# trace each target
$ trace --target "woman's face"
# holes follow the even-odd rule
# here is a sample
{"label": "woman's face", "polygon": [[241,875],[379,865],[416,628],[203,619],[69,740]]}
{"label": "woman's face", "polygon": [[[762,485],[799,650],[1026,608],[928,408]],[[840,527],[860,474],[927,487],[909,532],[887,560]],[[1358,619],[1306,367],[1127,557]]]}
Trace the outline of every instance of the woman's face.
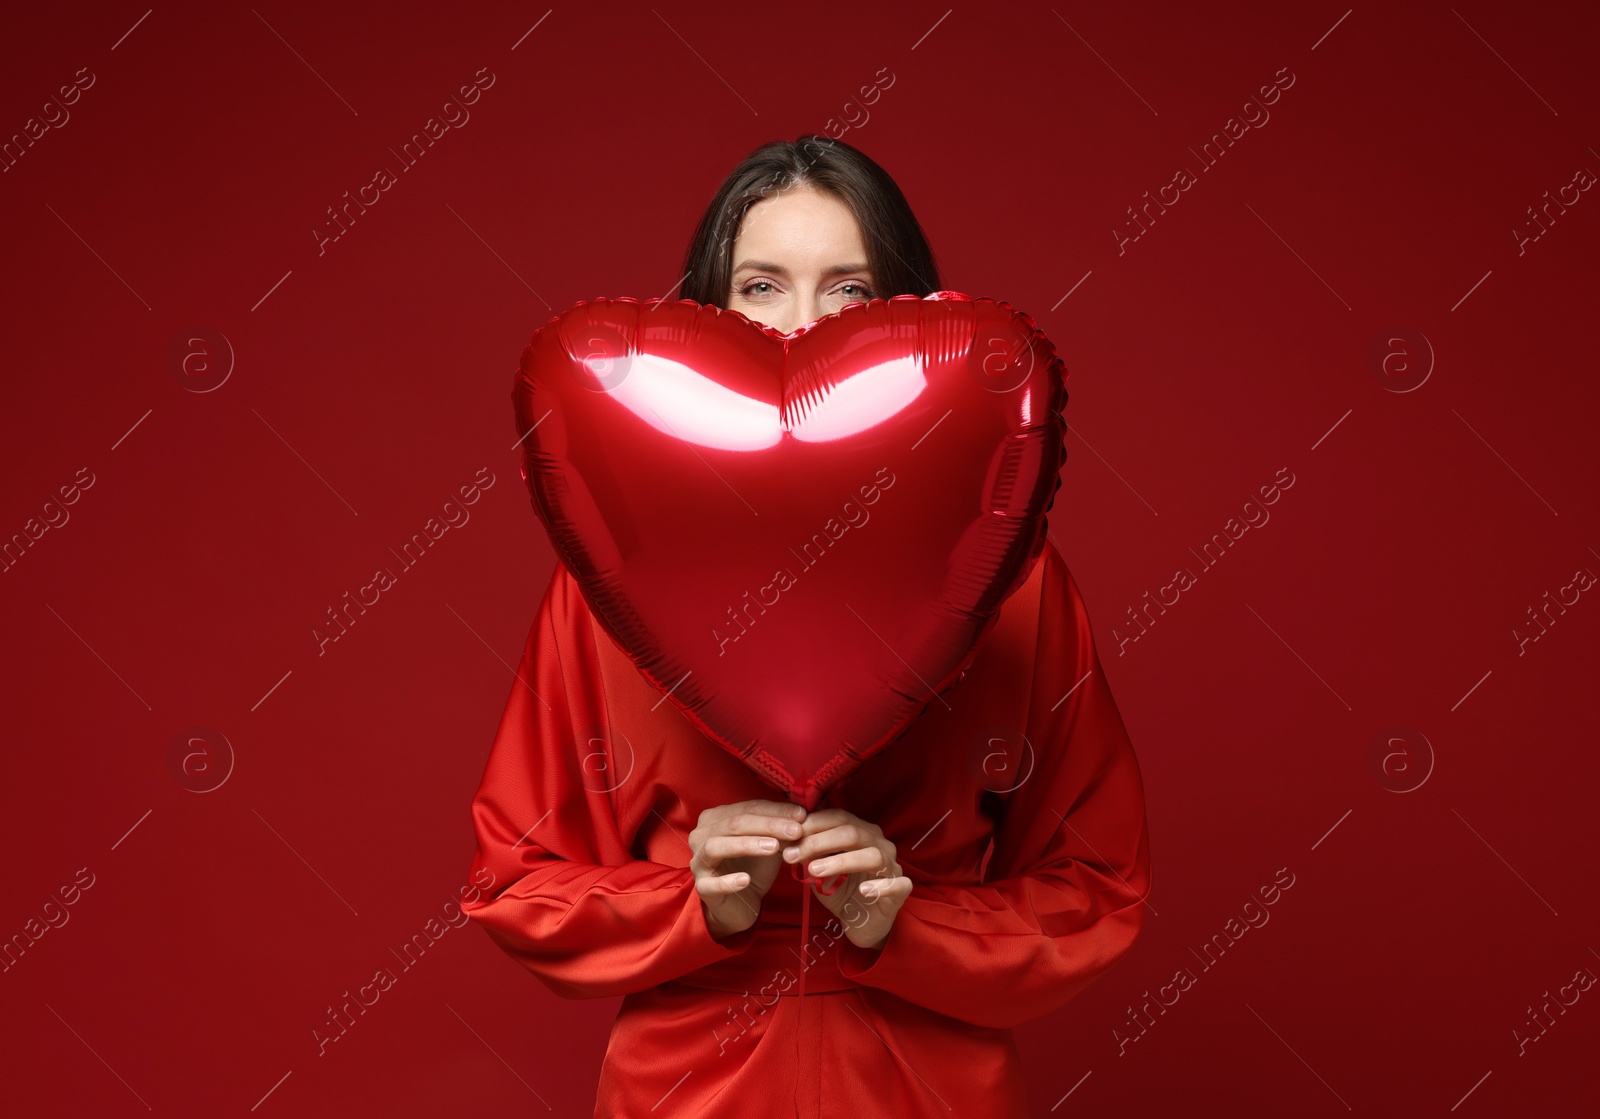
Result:
{"label": "woman's face", "polygon": [[806,185],[765,198],[747,210],[734,244],[732,286],[727,306],[762,324],[788,334],[850,303],[865,301],[876,296],[861,233],[850,209],[837,197]]}

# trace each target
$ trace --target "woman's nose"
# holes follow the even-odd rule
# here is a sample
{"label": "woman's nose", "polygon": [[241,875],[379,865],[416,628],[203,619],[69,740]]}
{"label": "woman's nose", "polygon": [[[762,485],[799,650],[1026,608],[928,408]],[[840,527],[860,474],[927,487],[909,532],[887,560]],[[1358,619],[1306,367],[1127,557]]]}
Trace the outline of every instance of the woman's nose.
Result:
{"label": "woman's nose", "polygon": [[800,300],[792,311],[787,322],[783,328],[784,333],[792,333],[796,330],[817,320],[823,315],[817,300],[813,298]]}

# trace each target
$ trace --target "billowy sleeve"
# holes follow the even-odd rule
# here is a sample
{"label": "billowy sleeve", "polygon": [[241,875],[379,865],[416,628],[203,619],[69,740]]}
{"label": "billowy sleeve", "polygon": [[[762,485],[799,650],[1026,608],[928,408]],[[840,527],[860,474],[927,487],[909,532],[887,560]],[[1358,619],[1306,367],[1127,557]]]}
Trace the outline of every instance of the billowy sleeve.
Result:
{"label": "billowy sleeve", "polygon": [[691,869],[636,859],[619,833],[605,775],[612,759],[592,727],[576,724],[574,713],[603,711],[600,674],[588,644],[590,619],[577,585],[558,564],[525,648],[471,810],[477,845],[469,878],[478,890],[463,897],[462,908],[500,947],[558,995],[569,998],[618,996],[644,990],[745,950],[754,936],[754,927],[718,940],[710,934]]}
{"label": "billowy sleeve", "polygon": [[1148,835],[1140,770],[1099,661],[1082,597],[1055,548],[1046,547],[1038,562],[1047,564],[1041,588],[1039,627],[1026,735],[1033,748],[1035,769],[1019,788],[1007,793],[983,883],[968,885],[916,884],[880,948],[870,949],[841,941],[840,971],[857,982],[976,1026],[1007,1027],[1043,1016],[1074,998],[1130,949],[1145,919],[1150,882]]}

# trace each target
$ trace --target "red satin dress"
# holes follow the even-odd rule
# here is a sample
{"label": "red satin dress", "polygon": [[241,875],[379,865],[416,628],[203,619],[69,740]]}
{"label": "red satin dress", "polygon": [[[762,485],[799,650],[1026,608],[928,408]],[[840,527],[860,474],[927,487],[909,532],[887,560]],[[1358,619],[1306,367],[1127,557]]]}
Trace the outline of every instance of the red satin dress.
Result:
{"label": "red satin dress", "polygon": [[704,736],[647,682],[590,613],[573,577],[558,563],[540,608],[471,810],[477,839],[473,881],[487,868],[494,880],[465,910],[504,950],[557,994],[569,998],[623,996],[600,1073],[595,1118],[802,1116],[808,1119],[935,1116],[1024,1117],[1029,1113],[1012,1026],[1054,1012],[1126,954],[1145,920],[1151,878],[1140,768],[1101,668],[1081,596],[1060,554],[1047,542],[1027,581],[1004,604],[964,677],[824,800],[882,828],[913,888],[881,948],[858,948],[816,896],[810,902],[802,999],[801,885],[783,865],[753,927],[721,940],[710,935],[694,882],[687,839],[703,809],[749,799],[785,799],[738,760]]}

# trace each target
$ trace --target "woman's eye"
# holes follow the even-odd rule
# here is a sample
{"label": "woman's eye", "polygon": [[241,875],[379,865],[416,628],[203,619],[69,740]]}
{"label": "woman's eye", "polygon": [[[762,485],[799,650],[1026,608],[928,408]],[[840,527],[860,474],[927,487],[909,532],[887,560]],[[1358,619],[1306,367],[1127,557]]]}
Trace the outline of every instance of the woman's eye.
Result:
{"label": "woman's eye", "polygon": [[[845,298],[847,302],[867,301],[873,297],[871,289],[862,283],[850,282],[840,286],[834,293]],[[740,295],[749,298],[771,294],[774,289],[772,282],[763,280],[754,280],[746,283],[739,290]]]}

